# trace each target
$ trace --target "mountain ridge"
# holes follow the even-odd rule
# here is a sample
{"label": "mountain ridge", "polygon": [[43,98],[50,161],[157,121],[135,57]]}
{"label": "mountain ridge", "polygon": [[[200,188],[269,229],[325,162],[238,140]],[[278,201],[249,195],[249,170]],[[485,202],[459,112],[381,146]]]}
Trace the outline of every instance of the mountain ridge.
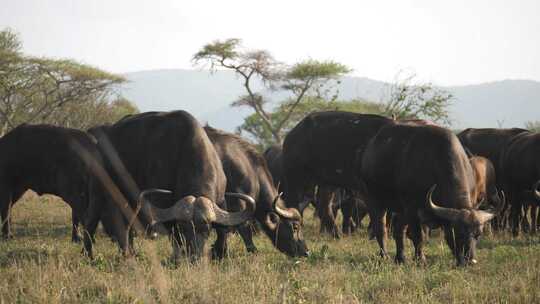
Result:
{"label": "mountain ridge", "polygon": [[[229,105],[245,92],[241,82],[232,71],[220,70],[212,72],[205,70],[173,69],[160,69],[131,72],[124,75],[129,81],[120,88],[120,93],[135,103],[141,111],[183,109],[189,111],[202,122],[207,122],[218,128],[232,132],[252,111],[247,108],[233,108]],[[455,98],[449,109],[454,129],[462,129],[468,127],[523,127],[526,121],[540,120],[540,82],[526,79],[505,79],[477,84],[439,87],[450,92]],[[391,84],[386,82],[363,77],[349,76],[343,78],[339,86],[339,98],[345,100],[357,98],[378,102],[383,101]],[[261,82],[255,82],[253,87],[275,102],[283,99],[288,95],[265,90]]]}

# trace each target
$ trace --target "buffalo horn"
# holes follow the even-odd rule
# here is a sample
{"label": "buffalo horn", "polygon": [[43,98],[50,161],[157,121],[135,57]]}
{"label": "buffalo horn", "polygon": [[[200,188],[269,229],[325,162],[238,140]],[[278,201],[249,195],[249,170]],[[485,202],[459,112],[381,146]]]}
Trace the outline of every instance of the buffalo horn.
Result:
{"label": "buffalo horn", "polygon": [[178,201],[172,206],[168,208],[160,208],[153,205],[147,198],[147,196],[153,193],[160,193],[171,194],[172,192],[168,190],[160,189],[148,189],[141,192],[139,196],[139,200],[142,204],[150,209],[154,216],[154,220],[153,224],[161,222],[176,221],[185,221],[193,219],[193,203],[195,200],[195,196],[187,196]]}
{"label": "buffalo horn", "polygon": [[255,205],[255,200],[249,196],[244,194],[236,193],[227,193],[226,196],[230,196],[237,197],[244,200],[249,203],[250,207],[245,210],[237,212],[229,212],[220,208],[216,203],[212,203],[213,210],[215,217],[211,220],[218,224],[225,226],[236,226],[250,220],[253,216]]}
{"label": "buffalo horn", "polygon": [[294,220],[301,220],[301,216],[298,210],[297,210],[293,208],[287,208],[283,209],[277,204],[281,197],[282,193],[279,193],[276,197],[273,202],[273,208],[278,215],[287,219]]}
{"label": "buffalo horn", "polygon": [[227,197],[233,197],[241,199],[249,203],[253,208],[256,204],[256,202],[251,196],[241,193],[236,193],[228,192],[224,194]]}
{"label": "buffalo horn", "polygon": [[496,214],[487,211],[479,210],[473,210],[474,214],[476,218],[479,222],[481,224],[483,224],[488,221],[494,218]]}
{"label": "buffalo horn", "polygon": [[432,195],[437,185],[435,183],[430,189],[427,194],[426,198],[426,202],[429,209],[436,217],[442,218],[451,222],[455,222],[463,219],[463,213],[456,209],[437,206],[432,200]]}

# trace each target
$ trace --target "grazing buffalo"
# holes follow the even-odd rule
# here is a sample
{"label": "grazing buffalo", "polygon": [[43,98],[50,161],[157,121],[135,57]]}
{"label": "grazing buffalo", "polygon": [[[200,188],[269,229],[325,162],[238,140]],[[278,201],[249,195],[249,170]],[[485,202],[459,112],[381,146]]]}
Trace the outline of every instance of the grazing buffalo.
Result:
{"label": "grazing buffalo", "polygon": [[[282,252],[290,256],[303,256],[308,254],[307,248],[303,240],[301,229],[301,215],[296,209],[284,207],[284,203],[276,189],[264,158],[253,145],[236,135],[205,126],[205,130],[213,144],[222,162],[227,179],[227,191],[247,194],[256,200],[255,218],[274,245]],[[220,257],[226,253],[226,234],[218,229],[218,237],[213,251]],[[257,249],[252,241],[250,227],[242,226],[239,231],[249,252]],[[227,199],[227,205],[229,210],[237,211],[241,209],[241,201],[233,199]]]}
{"label": "grazing buffalo", "polygon": [[[521,213],[523,207],[536,206],[540,203],[540,133],[527,132],[515,136],[506,148],[501,158],[502,180],[503,188],[511,203],[511,216],[513,233],[517,235],[519,231],[519,225]],[[533,233],[536,233],[537,228],[536,207],[531,211],[532,219],[532,223],[531,228]]]}
{"label": "grazing buffalo", "polygon": [[474,156],[469,159],[472,167],[476,185],[472,195],[475,208],[483,207],[483,202],[489,208],[502,209],[505,202],[505,197],[504,192],[498,190],[496,184],[496,175],[494,166],[490,160],[481,156]]}
{"label": "grazing buffalo", "polygon": [[97,160],[101,159],[96,145],[96,141],[94,137],[82,131],[48,125],[28,125],[24,124],[15,128],[0,139],[0,210],[2,222],[2,233],[4,238],[11,237],[9,212],[12,207],[27,190],[34,190],[38,195],[51,194],[61,197],[72,209],[72,217],[73,221],[72,236],[72,241],[79,241],[77,226],[80,218],[82,220],[87,209],[99,196],[101,191],[86,165],[70,146],[71,142],[76,142],[90,153]]}
{"label": "grazing buffalo", "polygon": [[504,150],[516,135],[523,133],[529,133],[528,130],[517,128],[505,129],[483,128],[479,129],[469,128],[458,134],[458,138],[464,147],[468,151],[473,155],[481,156],[486,158],[491,161],[494,166],[497,177],[497,186],[502,187],[501,179],[503,175],[498,172],[501,170],[501,157]]}
{"label": "grazing buffalo", "polygon": [[[465,149],[473,155],[483,156],[492,162],[495,169],[496,181],[497,188],[505,191],[507,195],[507,204],[513,210],[511,215],[514,234],[519,233],[519,219],[521,215],[521,209],[524,205],[520,200],[521,194],[517,193],[510,194],[504,184],[506,179],[504,169],[503,171],[504,164],[509,158],[504,156],[508,148],[515,138],[524,134],[532,134],[527,130],[518,128],[504,129],[485,128],[480,129],[468,128],[457,135]],[[497,221],[504,222],[504,218],[499,218]],[[500,217],[504,216],[501,213]]]}
{"label": "grazing buffalo", "polygon": [[[178,258],[181,252],[181,246],[185,245],[187,253],[194,259],[202,255],[206,240],[212,227],[233,226],[239,225],[252,217],[252,210],[230,213],[221,208],[225,202],[226,179],[220,159],[207,135],[195,118],[185,111],[173,111],[171,112],[149,112],[125,117],[113,125],[94,128],[89,131],[96,136],[100,150],[105,159],[107,171],[126,197],[133,210],[141,209],[139,218],[144,227],[164,223],[167,231],[172,237],[174,259]],[[105,208],[94,208],[93,220],[97,221],[101,218],[111,218],[108,222],[111,227],[104,227],[115,237],[125,255],[131,253],[131,238],[128,234],[131,221],[118,211],[97,212]],[[139,194],[139,189],[148,189],[144,191]]]}
{"label": "grazing buffalo", "polygon": [[282,163],[284,176],[286,181],[285,194],[286,203],[291,207],[298,208],[302,200],[305,189],[314,185],[323,185],[340,187],[355,190],[362,190],[362,183],[354,169],[355,160],[362,154],[369,141],[383,126],[396,123],[392,120],[381,116],[337,111],[311,113],[307,116],[290,131],[284,140]]}
{"label": "grazing buffalo", "polygon": [[[340,194],[337,188],[330,186],[311,186],[304,189],[301,203],[297,206],[301,214],[310,203],[313,203],[321,223],[320,229],[321,233],[327,233],[331,235],[335,238],[339,238],[339,233],[335,222],[336,212],[340,205]],[[274,180],[275,186],[280,185],[281,188],[286,189],[285,182],[283,178],[282,158],[283,152],[281,146],[275,145],[265,149],[264,155],[270,171]],[[345,211],[347,218],[347,224],[343,224],[350,233],[350,219],[359,217],[354,214],[358,210],[355,205],[355,200],[351,199],[346,202]]]}
{"label": "grazing buffalo", "polygon": [[396,215],[392,232],[396,242],[396,262],[405,261],[404,248],[404,236],[406,227],[415,247],[415,255],[418,260],[424,261],[422,223],[432,227],[443,226],[447,243],[453,252],[459,265],[475,262],[475,245],[485,223],[493,218],[494,214],[476,209],[473,194],[475,187],[474,174],[469,160],[457,137],[449,130],[439,127],[397,123],[383,126],[367,146],[357,167],[358,173],[365,180],[368,196],[367,201],[372,227],[380,247],[382,255],[386,255],[384,218],[386,211],[390,210]]}

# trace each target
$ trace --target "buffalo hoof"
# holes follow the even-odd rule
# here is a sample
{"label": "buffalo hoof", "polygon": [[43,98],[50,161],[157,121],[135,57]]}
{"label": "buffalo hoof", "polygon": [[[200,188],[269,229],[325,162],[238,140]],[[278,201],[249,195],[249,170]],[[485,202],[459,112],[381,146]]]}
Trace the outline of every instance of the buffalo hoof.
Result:
{"label": "buffalo hoof", "polygon": [[92,252],[88,252],[87,250],[83,248],[81,251],[81,255],[91,260],[94,260],[94,257]]}
{"label": "buffalo hoof", "polygon": [[8,241],[6,240],[10,240],[14,238],[15,237],[11,234],[6,234],[8,235],[4,235],[3,234],[2,239]]}
{"label": "buffalo hoof", "polygon": [[395,263],[398,264],[405,264],[406,260],[405,261],[405,256],[403,255],[396,255],[394,259]]}
{"label": "buffalo hoof", "polygon": [[75,243],[79,243],[81,242],[81,238],[78,236],[73,236],[72,238],[72,242]]}
{"label": "buffalo hoof", "polygon": [[380,250],[379,252],[379,256],[383,259],[388,259],[390,258],[387,252],[383,250]]}

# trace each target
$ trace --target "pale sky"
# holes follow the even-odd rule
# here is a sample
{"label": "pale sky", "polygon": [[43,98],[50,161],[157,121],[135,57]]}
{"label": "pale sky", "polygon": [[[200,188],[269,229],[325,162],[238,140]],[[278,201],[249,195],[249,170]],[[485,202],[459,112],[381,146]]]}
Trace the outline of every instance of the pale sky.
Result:
{"label": "pale sky", "polygon": [[216,39],[241,38],[246,47],[267,49],[279,60],[289,63],[308,58],[336,60],[354,69],[353,75],[391,81],[400,70],[414,70],[421,79],[441,85],[469,84],[506,79],[532,79],[540,82],[540,0],[404,0],[308,1],[289,0],[257,1],[240,1],[106,0],[0,0],[0,28],[10,27],[20,33],[24,43],[24,51],[28,54],[61,58],[72,58],[117,73],[152,69],[193,68],[190,61],[192,55],[204,44]]}

